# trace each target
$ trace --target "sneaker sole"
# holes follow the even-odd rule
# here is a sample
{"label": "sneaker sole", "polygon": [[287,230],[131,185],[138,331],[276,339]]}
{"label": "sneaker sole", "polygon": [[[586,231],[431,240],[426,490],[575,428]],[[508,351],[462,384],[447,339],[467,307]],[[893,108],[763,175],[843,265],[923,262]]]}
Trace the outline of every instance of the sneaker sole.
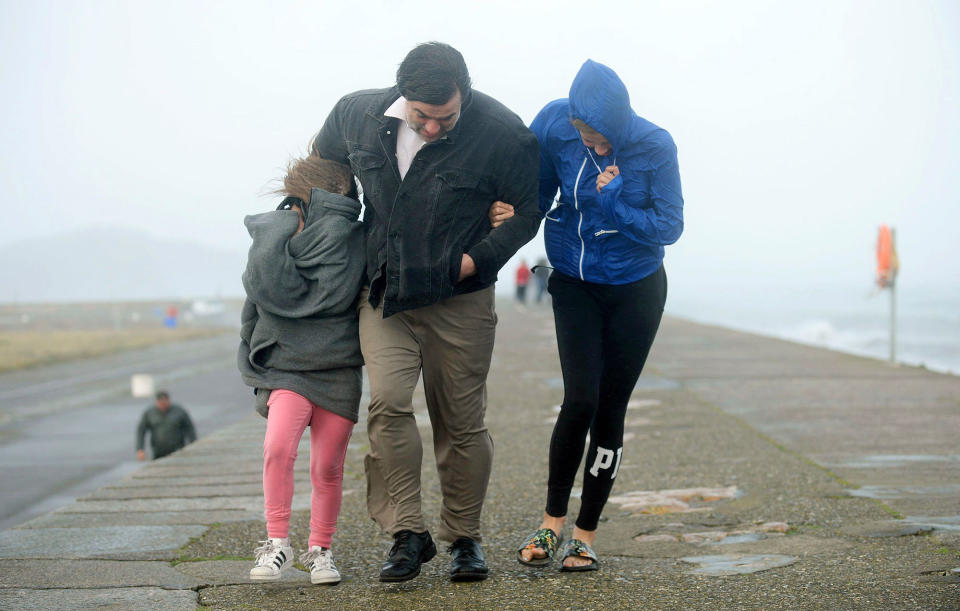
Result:
{"label": "sneaker sole", "polygon": [[293,564],[289,561],[279,569],[279,573],[275,575],[263,576],[256,576],[252,574],[249,575],[249,579],[257,581],[277,581],[282,579],[283,573]]}
{"label": "sneaker sole", "polygon": [[340,583],[342,581],[342,577],[330,577],[316,578],[311,577],[311,583],[315,585],[332,585]]}
{"label": "sneaker sole", "polygon": [[282,577],[282,573],[274,576],[258,576],[250,575],[248,579],[259,581],[279,581]]}

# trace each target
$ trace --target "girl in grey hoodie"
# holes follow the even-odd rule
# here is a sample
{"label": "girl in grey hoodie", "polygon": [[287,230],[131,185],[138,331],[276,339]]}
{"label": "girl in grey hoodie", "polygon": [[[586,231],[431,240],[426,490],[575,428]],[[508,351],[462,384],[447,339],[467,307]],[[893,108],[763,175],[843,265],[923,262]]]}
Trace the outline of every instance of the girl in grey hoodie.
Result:
{"label": "girl in grey hoodie", "polygon": [[266,417],[263,481],[267,538],[257,549],[251,579],[276,581],[293,562],[293,550],[289,542],[289,525],[294,485],[293,469],[299,441],[308,424],[310,428],[311,519],[308,551],[299,558],[311,571],[311,583],[336,583],[340,581],[330,547],[341,503],[343,466],[347,444],[358,415],[362,379],[356,301],[363,280],[364,234],[354,180],[349,168],[313,155],[291,162],[280,193],[287,195],[275,211],[245,217],[244,222],[253,240],[243,280],[247,296],[243,309],[238,365],[245,383],[255,389],[258,413]]}

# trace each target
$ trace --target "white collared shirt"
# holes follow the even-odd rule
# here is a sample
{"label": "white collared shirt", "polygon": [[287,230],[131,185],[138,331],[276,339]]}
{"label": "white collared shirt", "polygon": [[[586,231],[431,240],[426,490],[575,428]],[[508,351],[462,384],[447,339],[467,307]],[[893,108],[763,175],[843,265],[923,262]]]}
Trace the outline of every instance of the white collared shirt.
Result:
{"label": "white collared shirt", "polygon": [[384,113],[385,116],[400,119],[397,137],[396,153],[399,173],[402,181],[418,151],[427,143],[420,135],[409,126],[406,120],[406,108],[407,100],[401,95]]}

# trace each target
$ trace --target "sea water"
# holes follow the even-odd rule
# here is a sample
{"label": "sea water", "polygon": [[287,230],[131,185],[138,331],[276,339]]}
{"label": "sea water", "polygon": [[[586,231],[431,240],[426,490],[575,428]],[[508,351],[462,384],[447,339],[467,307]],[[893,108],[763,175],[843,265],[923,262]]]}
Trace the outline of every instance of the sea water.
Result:
{"label": "sea water", "polygon": [[[886,360],[890,353],[890,292],[861,285],[848,287],[780,287],[763,290],[725,290],[716,288],[696,291],[679,289],[669,296],[666,313],[691,320],[757,333],[815,346]],[[895,360],[900,363],[921,366],[945,373],[960,374],[960,293],[944,290],[907,290],[903,287],[896,294],[896,335]]]}

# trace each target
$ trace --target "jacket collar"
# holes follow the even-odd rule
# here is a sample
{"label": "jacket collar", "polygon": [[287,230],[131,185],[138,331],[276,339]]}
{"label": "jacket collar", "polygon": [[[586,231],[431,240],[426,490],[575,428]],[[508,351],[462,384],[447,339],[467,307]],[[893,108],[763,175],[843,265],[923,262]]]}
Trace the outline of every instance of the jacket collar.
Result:
{"label": "jacket collar", "polygon": [[[395,84],[387,90],[387,93],[379,107],[374,111],[368,111],[367,114],[379,122],[382,128],[391,121],[398,121],[403,120],[388,116],[384,113],[402,96]],[[473,92],[471,88],[464,97],[461,103],[460,116],[455,127],[436,143],[448,142],[453,143],[461,132],[461,128],[464,120],[473,102]]]}

